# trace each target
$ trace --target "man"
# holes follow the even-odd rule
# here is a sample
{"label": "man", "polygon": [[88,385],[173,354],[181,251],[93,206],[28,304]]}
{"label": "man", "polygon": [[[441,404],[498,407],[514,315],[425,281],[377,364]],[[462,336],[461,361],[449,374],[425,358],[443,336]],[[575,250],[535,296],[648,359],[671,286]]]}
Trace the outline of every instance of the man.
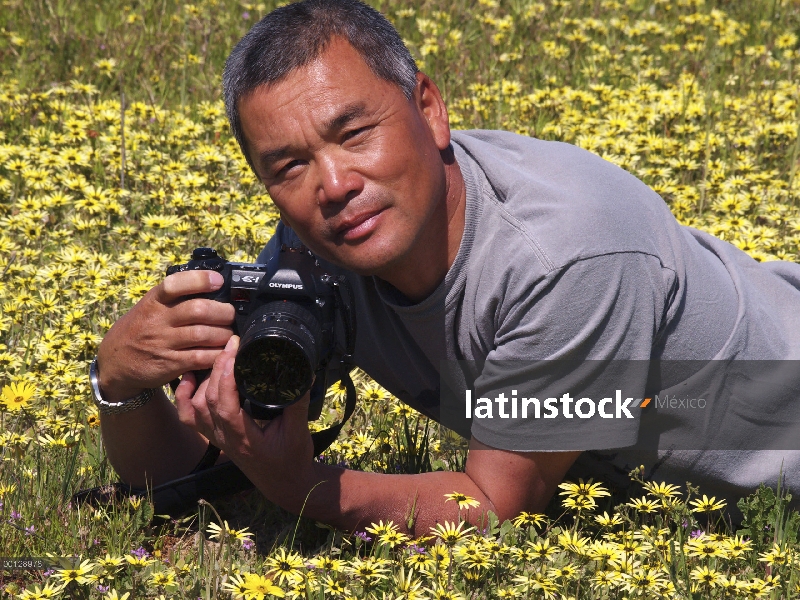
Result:
{"label": "man", "polygon": [[[465,388],[498,389],[489,361],[568,359],[572,361],[740,358],[796,358],[800,352],[800,323],[796,310],[800,277],[795,264],[759,265],[729,245],[678,225],[661,199],[632,176],[592,155],[566,144],[548,143],[499,132],[450,132],[445,105],[435,84],[417,68],[395,31],[378,13],[354,0],[310,0],[278,9],[255,26],[230,55],[224,76],[226,101],[233,130],[251,166],[280,210],[282,223],[262,255],[262,262],[284,244],[303,243],[333,272],[345,274],[354,288],[359,329],[354,361],[399,398],[434,418],[439,416],[440,361],[472,361],[462,373]],[[644,456],[663,459],[658,476],[696,476],[720,493],[735,493],[778,475],[764,470],[760,453],[662,453],[639,442],[639,421],[624,419],[628,404],[618,401],[617,418],[588,424],[568,416],[571,399],[562,401],[565,418],[546,422],[475,421],[465,472],[392,475],[359,472],[315,463],[307,422],[308,397],[262,427],[241,410],[232,372],[239,339],[231,336],[234,307],[188,296],[219,289],[223,278],[213,271],[195,271],[170,275],[112,327],[99,349],[97,364],[103,435],[110,462],[130,485],[156,484],[187,474],[201,460],[209,440],[242,470],[268,498],[288,510],[349,530],[383,519],[406,524],[413,511],[413,534],[425,534],[434,523],[458,518],[458,509],[443,498],[456,490],[481,502],[471,519],[491,509],[503,520],[524,511],[541,511],[577,457],[591,470],[604,464],[621,473]],[[157,388],[183,374],[174,408]],[[198,387],[191,371],[213,366],[211,376]],[[534,369],[528,382],[545,385],[549,375]],[[581,452],[628,447],[598,455]]]}

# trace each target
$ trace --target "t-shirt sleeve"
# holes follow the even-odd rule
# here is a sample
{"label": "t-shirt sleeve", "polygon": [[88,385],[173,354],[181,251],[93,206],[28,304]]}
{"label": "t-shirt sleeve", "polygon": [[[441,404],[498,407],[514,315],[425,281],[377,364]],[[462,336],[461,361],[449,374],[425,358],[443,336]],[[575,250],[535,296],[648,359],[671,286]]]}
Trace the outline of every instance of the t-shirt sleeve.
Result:
{"label": "t-shirt sleeve", "polygon": [[[522,451],[556,451],[618,448],[636,444],[642,409],[636,407],[645,397],[648,367],[668,303],[670,289],[674,284],[674,272],[664,268],[656,257],[638,252],[620,252],[579,260],[550,272],[544,279],[526,281],[524,273],[510,282],[497,302],[493,323],[493,347],[474,382],[472,435],[491,447]],[[508,401],[497,401],[502,392]]]}

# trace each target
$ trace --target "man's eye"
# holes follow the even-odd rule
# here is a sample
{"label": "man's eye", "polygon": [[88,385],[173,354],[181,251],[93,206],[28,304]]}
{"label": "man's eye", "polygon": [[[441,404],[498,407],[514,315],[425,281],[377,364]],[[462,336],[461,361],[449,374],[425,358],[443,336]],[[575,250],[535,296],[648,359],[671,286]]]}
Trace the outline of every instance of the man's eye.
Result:
{"label": "man's eye", "polygon": [[346,140],[350,139],[359,135],[367,131],[370,127],[366,126],[355,129],[351,130],[345,133],[344,138]]}
{"label": "man's eye", "polygon": [[303,162],[299,160],[293,160],[284,165],[277,171],[276,175],[279,176],[285,175],[287,173],[296,166],[300,165]]}

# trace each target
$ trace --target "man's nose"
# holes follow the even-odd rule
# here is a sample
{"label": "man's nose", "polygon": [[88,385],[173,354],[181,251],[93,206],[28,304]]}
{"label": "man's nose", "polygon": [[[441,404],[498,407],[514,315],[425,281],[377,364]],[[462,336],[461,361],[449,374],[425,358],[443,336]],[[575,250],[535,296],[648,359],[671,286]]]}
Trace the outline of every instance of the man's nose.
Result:
{"label": "man's nose", "polygon": [[330,203],[343,202],[350,199],[362,191],[364,184],[362,176],[345,160],[332,156],[323,156],[317,160],[319,179],[317,193],[317,200],[320,205]]}

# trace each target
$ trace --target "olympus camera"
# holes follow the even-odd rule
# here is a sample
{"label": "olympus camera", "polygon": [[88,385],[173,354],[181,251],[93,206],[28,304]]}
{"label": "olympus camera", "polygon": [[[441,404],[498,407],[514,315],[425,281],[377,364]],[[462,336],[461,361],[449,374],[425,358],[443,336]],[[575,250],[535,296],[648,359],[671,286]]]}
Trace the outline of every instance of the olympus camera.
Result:
{"label": "olympus camera", "polygon": [[[255,419],[271,419],[311,390],[310,419],[318,418],[328,385],[327,376],[331,366],[349,372],[355,337],[355,324],[351,291],[344,277],[326,273],[314,256],[305,247],[293,248],[283,245],[265,265],[230,262],[219,256],[215,249],[203,247],[194,249],[190,262],[169,267],[166,274],[189,270],[215,270],[224,276],[224,283],[218,291],[197,296],[231,304],[235,307],[234,333],[241,337],[234,369],[234,373],[243,409]],[[337,340],[347,352],[336,358]],[[337,339],[337,330],[344,330],[344,340]],[[342,327],[337,329],[337,316],[341,317]],[[208,371],[199,374],[199,380],[207,376]]]}

